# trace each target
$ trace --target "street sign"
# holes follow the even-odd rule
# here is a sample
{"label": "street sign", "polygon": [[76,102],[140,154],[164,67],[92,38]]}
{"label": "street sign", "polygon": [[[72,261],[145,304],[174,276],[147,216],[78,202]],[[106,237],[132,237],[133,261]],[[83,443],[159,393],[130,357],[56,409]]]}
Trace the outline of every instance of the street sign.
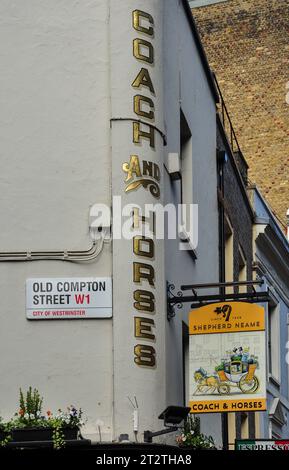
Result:
{"label": "street sign", "polygon": [[28,319],[33,320],[72,319],[100,318],[108,318],[112,316],[112,280],[107,276],[102,278],[49,278],[27,279],[26,284],[26,315]]}

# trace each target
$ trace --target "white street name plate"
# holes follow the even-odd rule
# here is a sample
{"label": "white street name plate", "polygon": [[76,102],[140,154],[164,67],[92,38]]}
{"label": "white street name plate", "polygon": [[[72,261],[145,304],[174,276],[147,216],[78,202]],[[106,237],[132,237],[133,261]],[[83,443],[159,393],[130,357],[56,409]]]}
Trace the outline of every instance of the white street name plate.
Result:
{"label": "white street name plate", "polygon": [[26,314],[27,318],[32,320],[53,319],[65,319],[110,318],[112,315],[112,279],[108,277],[100,278],[48,278],[26,279]]}

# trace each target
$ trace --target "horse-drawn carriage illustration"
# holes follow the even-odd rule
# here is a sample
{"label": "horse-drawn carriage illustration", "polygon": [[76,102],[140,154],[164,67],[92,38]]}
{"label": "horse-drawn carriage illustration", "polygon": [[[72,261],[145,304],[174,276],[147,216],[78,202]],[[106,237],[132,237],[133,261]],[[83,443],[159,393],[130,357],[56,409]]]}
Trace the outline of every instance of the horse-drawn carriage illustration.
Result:
{"label": "horse-drawn carriage illustration", "polygon": [[225,358],[221,360],[221,363],[216,366],[214,374],[208,374],[201,366],[194,374],[194,380],[196,381],[197,385],[194,395],[199,394],[205,394],[218,393],[224,395],[230,394],[235,387],[245,394],[250,393],[256,393],[259,387],[259,380],[255,373],[256,369],[259,367],[257,357],[249,354],[249,348],[244,349],[241,347],[228,352]]}

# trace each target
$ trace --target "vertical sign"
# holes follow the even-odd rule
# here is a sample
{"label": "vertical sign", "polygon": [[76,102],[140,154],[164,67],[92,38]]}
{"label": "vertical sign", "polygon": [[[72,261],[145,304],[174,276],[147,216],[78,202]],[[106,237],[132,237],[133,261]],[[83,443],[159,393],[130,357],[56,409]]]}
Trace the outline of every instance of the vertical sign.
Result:
{"label": "vertical sign", "polygon": [[192,413],[251,411],[260,411],[266,409],[265,319],[265,312],[263,308],[254,304],[242,302],[228,302],[211,304],[190,312],[189,318],[190,350],[189,356],[190,380],[189,404]]}
{"label": "vertical sign", "polygon": [[[157,416],[165,404],[165,379],[164,375],[165,359],[164,343],[159,336],[165,327],[164,266],[164,241],[158,238],[155,228],[157,205],[162,203],[162,191],[164,139],[162,50],[163,40],[163,1],[147,0],[123,0],[119,2],[111,2],[110,17],[110,44],[112,85],[111,92],[112,121],[111,125],[113,220],[113,268],[115,289],[113,334],[114,340],[114,420],[116,437],[121,433],[131,433],[130,404],[127,396],[136,396],[143,409],[141,424],[142,430],[157,426]],[[117,222],[121,219],[121,233],[116,237],[119,227]]]}

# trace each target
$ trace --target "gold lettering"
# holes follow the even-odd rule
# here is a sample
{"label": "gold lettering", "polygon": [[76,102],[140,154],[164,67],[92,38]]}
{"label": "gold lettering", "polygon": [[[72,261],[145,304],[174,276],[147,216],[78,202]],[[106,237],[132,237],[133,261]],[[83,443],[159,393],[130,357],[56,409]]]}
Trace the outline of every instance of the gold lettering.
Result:
{"label": "gold lettering", "polygon": [[[139,236],[135,236],[133,239],[133,250],[136,255],[145,257],[149,258],[153,258],[154,256],[154,242],[152,239],[144,237]],[[148,249],[148,250],[144,249],[145,247],[146,245]]]}
{"label": "gold lettering", "polygon": [[154,164],[154,178],[158,181],[160,181],[160,170],[158,165],[156,164]]}
{"label": "gold lettering", "polygon": [[140,311],[150,312],[150,313],[154,312],[155,308],[155,298],[153,293],[149,291],[143,290],[136,290],[133,295],[135,300],[134,304],[134,308]]}
{"label": "gold lettering", "polygon": [[155,92],[152,81],[150,77],[148,69],[142,68],[141,69],[137,76],[132,84],[132,87],[136,88],[140,88],[142,86],[146,87],[150,90],[152,94],[155,94]]}
{"label": "gold lettering", "polygon": [[[153,18],[150,14],[140,10],[134,10],[133,13],[133,27],[134,29],[150,36],[153,36],[154,32],[154,27],[153,29],[154,22]],[[148,21],[151,26],[147,27],[141,25],[141,19],[144,19]]]}
{"label": "gold lettering", "polygon": [[132,155],[131,154],[129,163],[123,163],[122,170],[127,173],[127,177],[126,177],[125,181],[129,181],[133,176],[134,174],[136,177],[140,177],[142,176],[139,162],[139,159],[137,155]]}
{"label": "gold lettering", "polygon": [[153,162],[145,161],[143,161],[143,176],[148,176],[153,177]]}
{"label": "gold lettering", "polygon": [[[154,21],[151,15],[141,10],[134,10],[132,14],[133,24],[133,28],[137,31],[153,38],[154,32]],[[133,54],[135,58],[143,62],[150,64],[154,64],[154,48],[151,42],[139,38],[133,39]],[[154,103],[151,98],[139,94],[134,96],[133,103],[134,113],[146,119],[155,120],[155,108]],[[134,363],[140,366],[153,367],[156,365],[156,352],[154,347],[138,344],[134,348]],[[143,139],[148,140],[150,147],[155,148],[155,128],[151,125],[138,122],[133,122],[133,143],[138,144],[142,144]],[[151,313],[155,312],[155,298],[154,294],[146,290],[139,289],[133,292],[134,304],[134,308],[137,310]],[[135,337],[153,341],[155,340],[155,335],[152,330],[155,326],[154,320],[141,317],[134,317],[134,323]],[[153,259],[155,247],[153,239],[138,235],[133,238],[133,251],[135,255]],[[154,267],[148,264],[133,262],[133,282],[140,283],[145,279],[153,288],[155,280],[155,272]],[[131,155],[129,163],[124,163],[122,168],[126,175],[126,182],[135,177],[142,177],[139,159],[138,155]],[[149,72],[146,68],[142,68],[132,83],[132,87],[140,89],[145,86],[152,94],[156,94],[154,88]],[[158,166],[152,162],[144,162],[143,163],[143,174],[160,181],[160,171]],[[150,218],[140,216],[139,209],[134,207],[133,214],[133,228],[139,228],[141,224],[150,223]],[[153,227],[153,233],[155,233],[155,214],[153,213],[152,223]]]}
{"label": "gold lettering", "polygon": [[149,218],[144,216],[140,216],[139,212],[139,208],[134,208],[133,211],[133,219],[132,228],[135,229],[139,229],[141,224],[141,223],[146,224],[148,224],[151,232],[154,234],[155,234],[155,213],[151,211],[152,217]]}
{"label": "gold lettering", "polygon": [[[134,112],[138,115],[144,117],[148,119],[154,120],[155,115],[154,112],[154,105],[153,101],[149,98],[142,95],[135,95],[134,98]],[[142,103],[146,103],[150,108],[150,111],[145,111],[142,107]]]}
{"label": "gold lettering", "polygon": [[134,318],[135,328],[135,337],[137,338],[141,338],[151,340],[155,340],[155,336],[152,332],[152,327],[156,326],[155,325],[153,319],[149,319],[141,317],[136,317]]}
{"label": "gold lettering", "polygon": [[134,361],[137,365],[141,366],[154,367],[156,363],[156,357],[155,359],[156,354],[155,350],[152,346],[142,345],[139,344],[134,347],[134,352],[135,356]]}
{"label": "gold lettering", "polygon": [[[137,38],[133,40],[133,54],[136,59],[146,62],[150,64],[153,64],[154,60],[154,50],[153,46],[150,42]],[[144,48],[146,49],[147,54],[145,53]]]}
{"label": "gold lettering", "polygon": [[141,143],[140,139],[143,138],[148,139],[150,142],[150,146],[155,149],[155,130],[153,127],[148,124],[145,125],[149,127],[149,132],[146,132],[140,129],[140,124],[142,124],[138,122],[134,122],[133,125],[133,142],[136,143]]}
{"label": "gold lettering", "polygon": [[155,273],[154,268],[150,265],[142,263],[134,262],[133,265],[133,281],[137,283],[140,283],[142,279],[143,279],[148,281],[150,285],[154,287],[154,281]]}
{"label": "gold lettering", "polygon": [[158,181],[160,181],[160,170],[157,164],[152,162],[147,161],[143,161],[143,176],[148,176],[152,177]]}

